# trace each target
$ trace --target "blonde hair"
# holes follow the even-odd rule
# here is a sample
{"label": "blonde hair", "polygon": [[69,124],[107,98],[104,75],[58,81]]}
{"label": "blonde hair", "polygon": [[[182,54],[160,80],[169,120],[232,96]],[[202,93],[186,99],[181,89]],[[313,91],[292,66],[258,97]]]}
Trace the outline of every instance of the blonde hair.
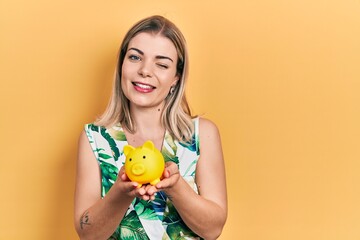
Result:
{"label": "blonde hair", "polygon": [[177,74],[179,77],[179,81],[174,87],[173,91],[165,98],[165,104],[161,118],[161,122],[168,132],[177,140],[183,142],[190,142],[194,131],[191,112],[185,94],[185,88],[188,72],[188,56],[185,38],[177,27],[170,21],[164,17],[155,15],[144,19],[136,23],[126,34],[120,48],[118,61],[115,74],[115,81],[111,98],[105,111],[95,123],[96,125],[110,127],[119,123],[133,134],[137,130],[131,117],[129,100],[125,96],[121,87],[121,78],[122,66],[130,40],[138,34],[142,32],[147,32],[155,34],[159,34],[167,38],[172,41],[176,49],[178,55],[177,68]]}

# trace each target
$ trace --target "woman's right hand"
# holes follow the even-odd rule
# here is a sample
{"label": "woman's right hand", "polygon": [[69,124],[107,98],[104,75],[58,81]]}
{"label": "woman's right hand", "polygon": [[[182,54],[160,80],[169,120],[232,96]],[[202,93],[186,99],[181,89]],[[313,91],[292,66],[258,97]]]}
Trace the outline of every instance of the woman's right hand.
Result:
{"label": "woman's right hand", "polygon": [[142,185],[141,187],[137,187],[140,185],[136,182],[134,182],[129,179],[125,172],[124,166],[122,166],[118,174],[118,178],[116,182],[116,183],[119,187],[120,191],[130,197],[137,197],[142,199],[146,201],[155,199],[155,193],[149,193],[148,190],[151,186],[149,185]]}

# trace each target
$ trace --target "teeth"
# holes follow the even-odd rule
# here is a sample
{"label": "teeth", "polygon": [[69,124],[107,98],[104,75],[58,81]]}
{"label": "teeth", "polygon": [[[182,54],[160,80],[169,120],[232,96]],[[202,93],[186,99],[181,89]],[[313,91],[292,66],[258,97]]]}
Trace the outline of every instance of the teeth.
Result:
{"label": "teeth", "polygon": [[139,83],[134,83],[135,85],[144,89],[151,89],[154,87],[151,87],[151,86]]}

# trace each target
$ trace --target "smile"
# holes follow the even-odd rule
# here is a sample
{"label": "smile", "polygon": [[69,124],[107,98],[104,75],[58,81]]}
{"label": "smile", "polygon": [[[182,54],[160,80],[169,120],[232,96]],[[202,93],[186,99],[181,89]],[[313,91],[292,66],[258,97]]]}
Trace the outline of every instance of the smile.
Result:
{"label": "smile", "polygon": [[146,93],[153,91],[156,87],[146,84],[137,82],[132,82],[132,83],[137,91],[141,92]]}

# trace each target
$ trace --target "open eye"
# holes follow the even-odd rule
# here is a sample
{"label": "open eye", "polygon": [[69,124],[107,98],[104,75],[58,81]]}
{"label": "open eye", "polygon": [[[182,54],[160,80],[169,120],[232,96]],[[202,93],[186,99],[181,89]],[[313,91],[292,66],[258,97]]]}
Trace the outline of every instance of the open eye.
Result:
{"label": "open eye", "polygon": [[137,55],[131,54],[131,56],[130,54],[128,58],[133,61],[138,61],[142,59],[138,56]]}
{"label": "open eye", "polygon": [[129,161],[132,161],[132,158],[130,158]]}
{"label": "open eye", "polygon": [[147,157],[144,155],[143,158],[144,159]]}

